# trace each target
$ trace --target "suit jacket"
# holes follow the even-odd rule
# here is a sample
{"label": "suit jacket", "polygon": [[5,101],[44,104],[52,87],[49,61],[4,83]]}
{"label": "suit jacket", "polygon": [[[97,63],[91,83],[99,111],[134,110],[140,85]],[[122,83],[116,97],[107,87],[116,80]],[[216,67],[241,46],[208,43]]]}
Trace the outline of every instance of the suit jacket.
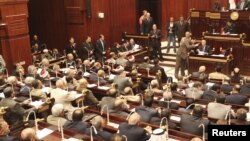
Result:
{"label": "suit jacket", "polygon": [[211,100],[209,101],[214,101],[218,95],[216,91],[210,90],[208,90],[204,92],[202,96],[202,99]]}
{"label": "suit jacket", "polygon": [[147,122],[150,122],[151,118],[154,117],[158,117],[159,115],[158,116],[158,111],[155,109],[151,107],[142,106],[136,107],[135,110],[141,117],[141,121],[149,123]]}
{"label": "suit jacket", "polygon": [[109,112],[113,110],[114,110],[115,106],[114,104],[116,99],[117,98],[113,97],[106,96],[102,98],[100,103],[100,107],[103,108],[104,105],[107,105],[109,110]]}
{"label": "suit jacket", "polygon": [[87,122],[77,121],[67,121],[64,125],[63,127],[67,129],[68,129],[72,130],[76,132],[83,133],[83,134],[86,133],[87,128],[91,127],[90,126]]}
{"label": "suit jacket", "polygon": [[118,90],[121,92],[123,92],[125,87],[129,87],[133,85],[133,84],[128,77],[124,77],[117,75],[116,77],[115,75],[113,82],[117,84],[118,86]]}
{"label": "suit jacket", "polygon": [[233,90],[233,87],[231,85],[227,84],[222,84],[220,87],[221,91],[228,94],[229,93]]}
{"label": "suit jacket", "polygon": [[50,114],[47,118],[47,122],[50,124],[57,126],[58,126],[58,122],[60,119],[61,124],[64,125],[67,121],[67,119],[63,117],[58,117],[51,115]]}
{"label": "suit jacket", "polygon": [[227,96],[226,97],[226,103],[234,104],[243,105],[248,101],[247,97],[242,95],[236,94],[232,94]]}
{"label": "suit jacket", "polygon": [[32,89],[33,88],[27,85],[23,86],[20,90],[20,93],[28,96],[30,92]]}
{"label": "suit jacket", "polygon": [[[150,41],[152,47],[158,46],[156,47],[161,47],[161,42],[162,34],[161,30],[157,29],[155,32],[152,30],[150,31],[149,36],[151,40],[150,39],[151,43]],[[153,36],[155,37],[152,37]]]}
{"label": "suit jacket", "polygon": [[183,59],[187,59],[188,55],[188,49],[194,48],[194,47],[191,42],[191,38],[189,38],[183,37],[181,40],[179,49],[178,49],[177,53],[177,57],[179,57]]}
{"label": "suit jacket", "polygon": [[[161,120],[161,118],[157,117],[153,117],[150,122],[151,124],[158,125],[159,127]],[[176,130],[178,129],[178,127],[175,123],[170,120],[168,120],[168,128]],[[164,122],[163,125],[165,125]]]}
{"label": "suit jacket", "polygon": [[15,137],[9,136],[0,136],[0,141],[19,141],[19,139]]}
{"label": "suit jacket", "polygon": [[79,57],[83,60],[85,60],[89,58],[90,56],[91,58],[93,54],[90,53],[93,53],[94,49],[92,44],[90,43],[88,43],[84,42],[81,47],[79,47],[78,51]]}
{"label": "suit jacket", "polygon": [[219,103],[214,102],[210,102],[207,107],[208,117],[218,119],[225,119],[225,117],[228,111],[231,110],[231,105],[227,105]]}
{"label": "suit jacket", "polygon": [[203,95],[203,91],[198,89],[195,87],[191,87],[186,89],[185,88],[185,93],[187,98],[191,98],[200,99],[202,96]]}
{"label": "suit jacket", "polygon": [[10,126],[20,124],[18,123],[22,123],[23,119],[23,115],[24,116],[26,112],[24,108],[18,103],[14,100],[10,98],[5,98],[0,101],[0,107],[8,107],[10,108],[10,112],[7,112],[5,115],[5,119],[6,121]]}
{"label": "suit jacket", "polygon": [[102,53],[106,51],[106,45],[105,41],[101,41],[100,39],[96,41],[95,52],[94,51],[96,60],[100,61],[101,63],[102,61],[102,59],[105,55]]}
{"label": "suit jacket", "polygon": [[[174,102],[170,102],[169,105],[170,110],[171,109],[178,110],[179,106],[180,105]],[[168,101],[159,101],[159,106],[161,107],[168,108]]]}
{"label": "suit jacket", "polygon": [[182,37],[185,37],[185,34],[188,30],[189,32],[189,24],[187,22],[183,22],[182,25],[179,20],[176,24],[176,34],[179,40],[181,40]]}
{"label": "suit jacket", "polygon": [[170,27],[170,23],[168,23],[166,27],[167,31],[168,34],[172,33],[175,37],[176,33],[176,24],[174,22],[173,25],[174,26]]}
{"label": "suit jacket", "polygon": [[78,56],[78,51],[77,50],[78,48],[76,44],[72,45],[69,45],[67,46],[65,52],[66,50],[66,54],[70,54],[69,53],[73,54],[74,58],[74,59],[78,58],[79,54]]}
{"label": "suit jacket", "polygon": [[207,53],[209,55],[213,54],[212,53],[211,48],[210,50],[210,46],[206,45],[204,50],[204,46],[200,46],[198,47],[199,51],[201,51]]}
{"label": "suit jacket", "polygon": [[244,121],[236,119],[231,119],[231,125],[250,125],[250,122],[246,121]]}
{"label": "suit jacket", "polygon": [[150,70],[150,71],[155,72],[157,72],[159,69],[161,72],[161,78],[163,83],[166,83],[168,79],[168,78],[165,72],[164,68],[160,67],[162,66],[157,65],[153,66]]}
{"label": "suit jacket", "polygon": [[[246,0],[243,6],[243,10],[247,9],[248,10],[250,4],[248,0]],[[241,9],[241,6],[242,2],[240,0],[237,4],[236,8],[239,9]]]}
{"label": "suit jacket", "polygon": [[[97,130],[97,134],[96,135],[93,131],[92,134],[93,132],[93,137],[104,140],[105,141],[109,141],[111,139],[112,135],[112,134],[106,131],[102,130]],[[86,130],[86,134],[90,136],[91,134],[90,130],[92,130],[92,131],[94,130],[89,128]]]}
{"label": "suit jacket", "polygon": [[250,84],[245,84],[241,86],[240,94],[246,94],[250,95]]}
{"label": "suit jacket", "polygon": [[128,141],[145,141],[149,139],[150,138],[150,134],[144,129],[136,125],[130,125],[126,122],[122,123],[121,123],[118,128],[119,132],[119,134],[124,135],[126,136]]}
{"label": "suit jacket", "polygon": [[190,133],[196,135],[202,136],[203,131],[202,127],[199,127],[200,124],[204,124],[205,126],[205,130],[207,133],[207,127],[210,123],[209,120],[205,119],[202,119],[191,115],[183,114],[182,116],[181,114],[181,119],[180,124],[182,133],[183,132]]}
{"label": "suit jacket", "polygon": [[145,34],[143,35],[148,35],[149,34],[151,29],[152,29],[153,21],[153,19],[151,18],[148,19],[147,18],[143,19],[143,20],[141,28],[141,33]]}

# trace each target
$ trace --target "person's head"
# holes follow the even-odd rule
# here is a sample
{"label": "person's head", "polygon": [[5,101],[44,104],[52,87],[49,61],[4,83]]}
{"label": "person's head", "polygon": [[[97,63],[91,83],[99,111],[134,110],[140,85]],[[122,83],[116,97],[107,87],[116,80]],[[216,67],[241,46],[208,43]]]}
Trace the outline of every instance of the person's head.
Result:
{"label": "person's head", "polygon": [[67,59],[70,61],[72,61],[74,58],[73,54],[69,53],[68,55],[67,53]]}
{"label": "person's head", "polygon": [[125,141],[125,139],[122,135],[115,133],[117,134],[113,134],[111,137],[110,141]]}
{"label": "person's head", "polygon": [[174,18],[172,17],[170,17],[170,22],[174,22]]}
{"label": "person's head", "polygon": [[159,59],[155,58],[157,59],[154,59],[154,65],[159,65]]}
{"label": "person's head", "polygon": [[100,71],[99,69],[97,73],[99,77],[104,77],[105,75],[105,74],[104,70],[100,69]]}
{"label": "person's head", "polygon": [[6,87],[3,91],[5,98],[10,98],[14,96],[13,90],[12,87]]}
{"label": "person's head", "polygon": [[78,87],[83,88],[87,88],[88,82],[85,78],[80,78],[82,79],[78,80]]}
{"label": "person's head", "polygon": [[132,37],[129,41],[129,43],[133,45],[134,43],[135,45],[135,42],[133,38]]}
{"label": "person's head", "polygon": [[56,87],[62,89],[66,89],[66,84],[64,80],[62,79],[60,79],[56,81]]}
{"label": "person's head", "polygon": [[100,34],[99,37],[100,40],[104,41],[105,38],[103,34]]}
{"label": "person's head", "polygon": [[144,62],[149,63],[150,60],[148,56],[145,56],[144,58]]}
{"label": "person's head", "polygon": [[26,128],[22,130],[21,135],[21,141],[37,141],[38,139],[36,135],[36,133],[35,129],[31,128]]}
{"label": "person's head", "polygon": [[250,77],[247,77],[246,79],[246,83],[250,84]]}
{"label": "person's head", "polygon": [[216,72],[221,72],[222,68],[221,65],[217,65],[215,69]]}
{"label": "person's head", "polygon": [[170,119],[171,113],[171,109],[165,108],[161,110],[161,118],[163,117],[167,117],[165,118]]}
{"label": "person's head", "polygon": [[186,32],[185,33],[185,37],[190,38],[191,37],[191,33],[188,31]]}
{"label": "person's head", "polygon": [[144,17],[145,16],[147,15],[147,10],[143,10],[142,12]]}
{"label": "person's head", "polygon": [[32,87],[35,89],[41,89],[42,87],[42,82],[40,80],[36,79],[33,81],[32,82]]}
{"label": "person's head", "polygon": [[246,110],[242,108],[241,108],[237,110],[236,115],[237,119],[242,121],[246,121],[247,114],[247,110]]}
{"label": "person's head", "polygon": [[154,88],[159,88],[159,84],[157,80],[155,79],[151,81],[151,87]]}
{"label": "person's head", "polygon": [[107,94],[108,94],[109,97],[116,97],[116,96],[118,92],[116,88],[112,88],[110,89],[109,89]]}
{"label": "person's head", "polygon": [[155,24],[153,24],[152,29],[155,30],[157,29],[157,25]]}
{"label": "person's head", "polygon": [[38,36],[36,35],[34,35],[33,38],[33,40],[38,40]]}
{"label": "person's head", "polygon": [[172,91],[177,91],[177,88],[178,86],[176,82],[172,82],[170,85],[171,92]]}
{"label": "person's head", "polygon": [[58,54],[59,52],[57,48],[53,48],[53,50],[52,50],[54,54]]}
{"label": "person's head", "polygon": [[6,82],[10,84],[16,85],[17,83],[17,78],[14,76],[10,76],[8,77]]}
{"label": "person's head", "polygon": [[9,126],[7,122],[1,119],[0,122],[0,136],[5,136],[9,134],[10,132]]}
{"label": "person's head", "polygon": [[110,52],[110,54],[111,58],[115,58],[115,53],[114,52]]}
{"label": "person's head", "polygon": [[46,67],[50,66],[49,65],[49,60],[45,58],[43,58],[42,61],[42,65]]}
{"label": "person's head", "polygon": [[78,109],[74,110],[74,111],[72,115],[72,120],[75,121],[82,121],[83,115],[84,114],[82,109]]}
{"label": "person's head", "polygon": [[29,86],[31,86],[33,81],[36,79],[32,77],[26,77],[24,81],[25,84]]}
{"label": "person's head", "polygon": [[51,110],[52,115],[56,117],[63,117],[64,115],[64,106],[61,104],[57,104],[53,105],[53,106]]}
{"label": "person's head", "polygon": [[200,74],[201,73],[206,71],[206,67],[204,66],[200,66],[199,69]]}
{"label": "person's head", "polygon": [[85,41],[87,42],[85,43],[90,43],[91,41],[91,37],[89,36],[87,36]]}
{"label": "person's head", "polygon": [[214,84],[211,89],[214,91],[219,92],[220,92],[220,85],[218,84]]}
{"label": "person's head", "polygon": [[125,110],[127,106],[127,103],[125,99],[116,98],[115,103],[114,101],[114,106],[116,110],[120,111],[121,110]]}
{"label": "person's head", "polygon": [[95,117],[90,121],[93,126],[98,130],[101,130],[104,126],[104,121],[102,117],[101,116],[97,116]]}
{"label": "person's head", "polygon": [[146,14],[147,19],[148,18],[152,17],[151,16],[151,15],[148,11]]}
{"label": "person's head", "polygon": [[202,90],[203,84],[201,82],[198,81],[194,82],[194,83],[193,87],[198,88],[196,89]]}
{"label": "person's head", "polygon": [[235,67],[233,73],[235,74],[233,75],[239,74],[240,69],[237,67]]}
{"label": "person's head", "polygon": [[128,124],[131,125],[135,125],[139,123],[141,119],[141,116],[137,113],[136,112],[132,114],[131,115],[128,120]]}
{"label": "person's head", "polygon": [[153,98],[151,97],[148,97],[144,98],[144,106],[149,107],[151,107],[153,103]]}
{"label": "person's head", "polygon": [[127,95],[133,95],[133,91],[131,87],[125,87],[124,90],[124,94]]}
{"label": "person's head", "polygon": [[182,22],[184,21],[184,17],[182,15],[180,18],[181,23]]}
{"label": "person's head", "polygon": [[201,42],[202,47],[203,46],[206,46],[206,40],[203,39]]}
{"label": "person's head", "polygon": [[216,98],[216,102],[219,103],[224,104],[225,103],[225,99],[226,99],[224,94],[219,94]]}
{"label": "person's head", "polygon": [[164,100],[169,101],[171,100],[173,96],[172,97],[172,92],[168,91],[164,91],[163,96]]}
{"label": "person's head", "polygon": [[33,65],[29,65],[28,68],[28,74],[37,74],[37,68]]}
{"label": "person's head", "polygon": [[236,84],[233,88],[233,91],[237,93],[239,93],[241,88],[240,85]]}
{"label": "person's head", "polygon": [[94,66],[99,69],[100,68],[102,67],[100,62],[96,62],[95,61]]}
{"label": "person's head", "polygon": [[198,106],[200,105],[194,107],[192,115],[199,118],[202,118],[203,110],[202,106]]}

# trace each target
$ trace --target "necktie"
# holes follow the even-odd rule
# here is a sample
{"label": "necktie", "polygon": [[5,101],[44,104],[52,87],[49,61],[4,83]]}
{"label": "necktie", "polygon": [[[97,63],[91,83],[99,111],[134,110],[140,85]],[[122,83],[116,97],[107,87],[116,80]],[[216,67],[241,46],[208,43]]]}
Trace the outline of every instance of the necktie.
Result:
{"label": "necktie", "polygon": [[203,48],[203,52],[205,52],[205,45]]}

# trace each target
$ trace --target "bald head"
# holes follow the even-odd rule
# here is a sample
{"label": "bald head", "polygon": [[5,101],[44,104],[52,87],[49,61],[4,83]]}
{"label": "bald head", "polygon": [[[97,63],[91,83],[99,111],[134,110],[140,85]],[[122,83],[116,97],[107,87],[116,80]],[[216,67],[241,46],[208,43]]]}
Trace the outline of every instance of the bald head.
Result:
{"label": "bald head", "polygon": [[51,111],[53,116],[58,117],[59,117],[63,116],[64,110],[64,108],[62,104],[56,104],[52,107]]}
{"label": "bald head", "polygon": [[139,123],[141,118],[141,117],[138,113],[134,113],[129,117],[128,122],[128,124],[133,125],[135,125]]}
{"label": "bald head", "polygon": [[205,66],[200,66],[199,68],[199,72],[205,72],[206,68]]}
{"label": "bald head", "polygon": [[101,116],[97,116],[95,117],[91,120],[91,124],[98,130],[102,129],[104,125],[104,121],[102,117]]}
{"label": "bald head", "polygon": [[98,70],[98,76],[100,77],[104,77],[105,73],[104,70],[100,69],[102,70]]}
{"label": "bald head", "polygon": [[78,81],[79,85],[78,87],[85,88],[87,88],[88,82],[85,78],[82,78]]}
{"label": "bald head", "polygon": [[22,129],[21,136],[21,140],[24,141],[36,141],[37,139],[36,135],[36,131],[32,128],[27,128],[23,130]]}

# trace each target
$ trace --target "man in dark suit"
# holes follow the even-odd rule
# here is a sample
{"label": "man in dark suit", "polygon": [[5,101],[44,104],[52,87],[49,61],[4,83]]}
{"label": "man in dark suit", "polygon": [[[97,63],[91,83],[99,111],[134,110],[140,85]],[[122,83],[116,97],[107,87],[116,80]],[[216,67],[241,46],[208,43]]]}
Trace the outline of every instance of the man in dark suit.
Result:
{"label": "man in dark suit", "polygon": [[150,72],[157,72],[159,69],[161,72],[161,77],[162,83],[166,83],[168,79],[168,78],[165,72],[164,68],[162,68],[159,64],[159,60],[158,59],[154,59],[154,65],[150,70]]}
{"label": "man in dark suit", "polygon": [[177,77],[178,79],[179,69],[181,69],[181,75],[183,76],[185,75],[184,71],[187,67],[188,50],[196,47],[197,46],[199,45],[197,44],[194,45],[195,40],[191,40],[191,34],[190,32],[186,32],[184,37],[181,39],[180,46],[177,52],[176,57],[175,75],[176,79]]}
{"label": "man in dark suit", "polygon": [[82,45],[83,46],[79,47],[79,51],[78,51],[79,53],[79,57],[83,60],[87,60],[85,59],[92,58],[93,56],[94,50],[93,46],[91,42],[91,37],[89,36],[88,35],[85,41]]}
{"label": "man in dark suit", "polygon": [[223,84],[221,86],[221,88],[220,88],[223,93],[228,94],[233,90],[233,85],[232,87],[229,83],[229,80],[224,80]]}
{"label": "man in dark suit", "polygon": [[235,104],[241,105],[245,105],[245,102],[246,104],[248,100],[246,96],[242,95],[239,94],[240,90],[240,85],[235,85],[234,87],[231,95],[226,96],[226,103]]}
{"label": "man in dark suit", "polygon": [[250,77],[247,77],[246,79],[246,83],[245,84],[241,86],[240,93],[241,94],[245,94],[250,95]]}
{"label": "man in dark suit", "polygon": [[69,45],[67,46],[65,52],[66,50],[66,54],[70,54],[69,53],[73,54],[75,59],[79,57],[78,54],[77,50],[77,46],[73,37],[71,37],[69,41]]}
{"label": "man in dark suit", "polygon": [[147,97],[149,98],[144,99],[144,104],[143,106],[139,106],[135,108],[135,110],[141,117],[141,121],[149,123],[148,122],[154,117],[159,117],[159,114],[157,110],[152,107],[153,102],[153,98],[151,97]]}
{"label": "man in dark suit", "polygon": [[143,19],[141,27],[141,34],[144,35],[148,35],[149,34],[153,24],[153,19],[150,15],[150,13],[147,13],[146,18]]}
{"label": "man in dark suit", "polygon": [[163,59],[161,48],[161,39],[162,35],[161,30],[157,29],[157,25],[155,23],[152,27],[152,31],[151,29],[149,36],[151,40],[150,43],[150,44],[153,50],[153,56],[156,58],[158,58],[158,54],[160,59]]}
{"label": "man in dark suit", "polygon": [[150,127],[142,128],[137,125],[140,121],[141,116],[137,113],[134,113],[129,117],[128,122],[124,122],[119,124],[118,130],[119,134],[124,135],[126,136],[128,141],[145,141],[149,139],[151,135],[150,136],[150,132],[152,132],[152,129]]}
{"label": "man in dark suit", "polygon": [[212,8],[213,11],[220,11],[221,9],[221,5],[220,0],[216,0]]}
{"label": "man in dark suit", "polygon": [[174,18],[172,17],[170,17],[170,21],[167,25],[166,27],[167,29],[167,35],[168,35],[167,39],[168,43],[167,46],[168,50],[167,48],[167,53],[169,53],[170,49],[170,45],[171,41],[173,43],[174,51],[175,53],[176,51],[176,39],[175,41],[176,33],[176,24],[174,22]]}
{"label": "man in dark suit", "polygon": [[180,19],[181,20],[177,22],[176,25],[176,33],[178,40],[179,44],[183,36],[184,37],[185,37],[185,33],[188,31],[190,31],[189,26],[189,24],[185,21],[184,20],[184,19],[181,15]]}
{"label": "man in dark suit", "polygon": [[201,123],[202,124],[204,124],[206,133],[207,131],[207,127],[210,123],[208,119],[203,119],[202,116],[203,112],[203,108],[200,106],[195,106],[193,110],[193,111],[192,115],[185,114],[181,115],[181,119],[180,124],[182,133],[183,132],[190,133],[196,135],[202,136],[203,131],[201,126],[200,128]]}
{"label": "man in dark suit", "polygon": [[104,39],[104,35],[102,34],[100,34],[99,38],[96,42],[95,51],[95,59],[100,62],[104,62],[104,58],[106,53],[106,43]]}
{"label": "man in dark suit", "polygon": [[1,120],[0,123],[0,141],[18,141],[18,139],[17,138],[12,136],[8,136],[10,132],[9,126],[8,123],[3,120]]}
{"label": "man in dark suit", "polygon": [[64,125],[63,127],[67,129],[68,129],[81,133],[86,133],[87,128],[88,128],[91,126],[87,123],[82,121],[83,117],[83,113],[82,109],[77,109],[73,112],[72,117],[72,121],[67,121]]}
{"label": "man in dark suit", "polygon": [[250,4],[248,0],[240,0],[237,4],[236,8],[240,10],[249,10],[249,6]]}
{"label": "man in dark suit", "polygon": [[201,42],[201,44],[198,48],[198,53],[201,54],[201,53],[205,55],[211,55],[212,53],[211,49],[209,48],[211,47],[206,44],[206,40],[203,39]]}
{"label": "man in dark suit", "polygon": [[211,89],[205,91],[202,96],[202,99],[211,100],[209,101],[213,101],[217,98],[215,97],[218,97],[218,93],[220,93],[220,85],[218,84],[214,84]]}

